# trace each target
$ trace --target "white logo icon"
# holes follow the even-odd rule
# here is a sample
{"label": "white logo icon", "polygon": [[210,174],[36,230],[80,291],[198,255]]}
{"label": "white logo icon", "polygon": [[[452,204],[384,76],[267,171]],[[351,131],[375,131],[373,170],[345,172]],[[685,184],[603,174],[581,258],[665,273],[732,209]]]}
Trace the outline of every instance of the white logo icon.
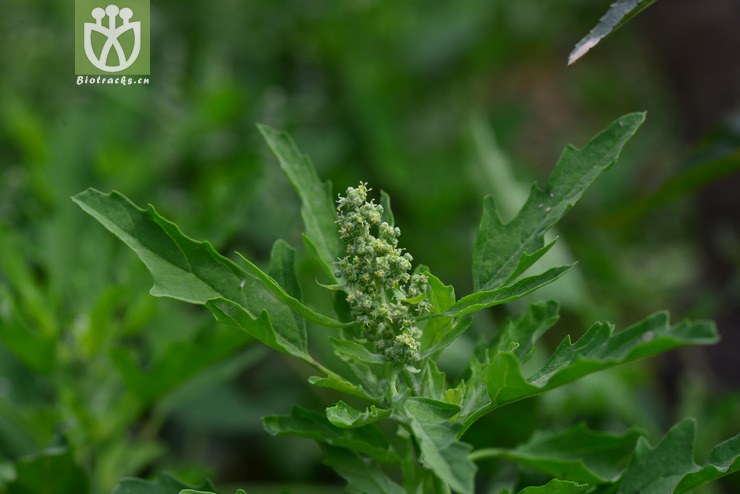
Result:
{"label": "white logo icon", "polygon": [[[119,9],[117,5],[112,4],[107,6],[105,10],[99,7],[92,10],[91,14],[96,23],[84,23],[84,47],[87,58],[97,68],[106,72],[119,72],[129,67],[136,61],[141,49],[141,25],[139,21],[129,22],[133,15],[133,11],[129,8]],[[134,45],[131,53],[127,57],[118,38],[128,30],[132,30],[134,35]],[[107,38],[99,55],[94,52],[92,42],[92,35],[94,31],[99,33]],[[111,55],[110,50],[114,50],[118,60],[118,65],[108,65],[108,60]],[[124,21],[121,25],[117,27],[117,15]],[[103,26],[103,19],[108,16],[108,26]]]}

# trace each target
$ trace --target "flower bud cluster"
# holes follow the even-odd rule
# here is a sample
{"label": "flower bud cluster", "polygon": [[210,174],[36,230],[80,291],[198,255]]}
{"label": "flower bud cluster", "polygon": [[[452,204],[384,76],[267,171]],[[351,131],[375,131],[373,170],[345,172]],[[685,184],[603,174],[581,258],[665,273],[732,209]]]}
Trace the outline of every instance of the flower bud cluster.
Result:
{"label": "flower bud cluster", "polygon": [[430,310],[429,302],[417,299],[428,291],[427,277],[420,275],[410,275],[412,256],[397,245],[400,229],[380,220],[384,208],[372,200],[367,201],[368,187],[362,182],[357,188],[349,187],[345,196],[340,196],[337,202],[338,221],[340,236],[346,243],[346,257],[338,260],[338,277],[344,279],[352,314],[363,329],[363,336],[374,343],[376,351],[392,361],[411,365],[420,358],[419,352],[421,331],[415,326],[415,319],[423,313]]}

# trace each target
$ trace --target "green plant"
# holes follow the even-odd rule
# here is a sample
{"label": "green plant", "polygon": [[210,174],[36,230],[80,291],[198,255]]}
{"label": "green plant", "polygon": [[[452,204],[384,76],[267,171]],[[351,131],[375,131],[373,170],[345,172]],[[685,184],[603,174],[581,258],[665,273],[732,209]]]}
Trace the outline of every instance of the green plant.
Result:
{"label": "green plant", "polygon": [[[528,200],[513,220],[505,224],[499,220],[493,198],[487,196],[472,258],[473,293],[457,299],[453,287],[445,284],[423,265],[411,270],[411,256],[398,247],[400,231],[395,225],[388,196],[381,192],[379,205],[367,200],[367,186],[350,187],[334,204],[330,184],[322,183],[308,158],[300,153],[288,135],[262,125],[260,130],[301,199],[305,249],[321,267],[335,310],[330,316],[304,305],[294,267],[295,251],[286,241],[276,241],[267,271],[242,256],[238,264],[219,254],[208,242],[193,241],[151,207],[142,210],[116,191],[106,195],[92,188],[74,197],[75,202],[134,250],[155,278],[151,294],[206,306],[218,321],[234,325],[275,350],[300,359],[321,373],[309,379],[311,385],[340,392],[343,398],[320,412],[294,406],[289,414],[264,417],[264,425],[269,434],[303,436],[319,442],[326,462],[346,480],[349,493],[474,493],[477,461],[498,457],[541,471],[551,480],[546,485],[523,488],[522,493],[679,493],[740,469],[740,435],[717,446],[702,467],[693,460],[694,422],[680,421],[654,449],[638,430],[609,435],[580,425],[555,433],[542,433],[516,448],[475,449],[463,440],[473,423],[495,409],[548,391],[600,370],[686,345],[715,343],[718,338],[712,322],[684,321],[671,325],[666,312],[660,312],[618,332],[607,322],[596,322],[575,344],[567,336],[543,365],[531,372],[523,370],[538,340],[558,320],[558,302],[534,302],[522,313],[507,320],[492,337],[478,343],[463,378],[452,381],[437,365],[440,354],[469,328],[474,312],[517,300],[564,275],[571,266],[557,267],[529,276],[529,269],[553,246],[543,236],[578,201],[585,189],[617,160],[621,150],[645,119],[638,112],[618,119],[581,149],[567,147],[544,188],[532,187]],[[167,476],[155,483],[123,479],[116,493],[193,492]],[[308,349],[307,326],[320,327],[339,361],[321,362]]]}

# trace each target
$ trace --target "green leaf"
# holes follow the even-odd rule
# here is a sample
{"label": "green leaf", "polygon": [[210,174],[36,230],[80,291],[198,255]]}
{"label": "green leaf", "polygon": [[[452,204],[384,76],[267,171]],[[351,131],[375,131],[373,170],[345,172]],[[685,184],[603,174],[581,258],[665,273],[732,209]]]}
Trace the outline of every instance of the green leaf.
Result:
{"label": "green leaf", "polygon": [[271,317],[267,310],[263,310],[256,319],[240,305],[227,299],[217,299],[207,302],[206,306],[214,315],[218,321],[224,324],[228,324],[241,329],[275,350],[295,356],[311,364],[315,363],[307,351],[305,336],[305,332],[300,332],[293,321],[293,334],[284,331],[279,333],[273,325]]}
{"label": "green leaf", "polygon": [[273,248],[271,258],[271,268],[280,268],[283,276],[290,276],[291,282],[294,286],[296,291],[295,296],[288,293],[278,281],[264,272],[257,266],[242,255],[238,254],[247,266],[249,272],[255,276],[281,301],[295,312],[306,319],[323,326],[333,328],[342,328],[348,326],[352,323],[343,323],[332,318],[316,312],[304,305],[301,301],[300,290],[295,279],[294,266],[294,250],[284,241],[278,239]]}
{"label": "green leaf", "polygon": [[596,27],[589,32],[590,33],[578,42],[568,58],[568,65],[572,64],[579,59],[600,42],[604,38],[618,29],[631,19],[653,3],[656,0],[618,0],[612,4],[607,12],[600,20]]}
{"label": "green leaf", "polygon": [[283,171],[294,187],[302,203],[301,213],[305,228],[305,234],[313,247],[327,274],[334,280],[332,265],[340,255],[341,245],[335,222],[336,214],[330,185],[321,182],[315,169],[309,158],[300,152],[292,138],[286,133],[258,123],[258,128],[273,153],[277,157]]}
{"label": "green leaf", "polygon": [[381,364],[386,361],[384,357],[371,351],[363,345],[354,341],[334,338],[330,338],[330,342],[335,352],[340,358],[372,364]]}
{"label": "green leaf", "polygon": [[376,493],[391,494],[405,494],[403,488],[391,479],[374,463],[365,461],[359,456],[353,452],[322,444],[323,462],[334,469],[337,473],[347,481],[346,490],[351,494],[372,494]]}
{"label": "green leaf", "polygon": [[439,370],[435,362],[430,359],[426,359],[423,364],[422,370],[419,376],[419,380],[421,387],[421,396],[440,401],[446,401],[445,396],[447,385],[445,373]]}
{"label": "green leaf", "polygon": [[531,355],[534,348],[534,343],[559,320],[559,303],[552,301],[535,303],[529,306],[525,313],[508,320],[501,331],[497,335],[494,341],[495,348],[499,352],[509,351],[514,353],[520,363],[526,362]]}
{"label": "green leaf", "polygon": [[381,221],[387,223],[392,226],[396,225],[395,224],[395,219],[391,207],[391,200],[389,195],[384,190],[380,190],[380,205],[384,208],[381,217]]}
{"label": "green leaf", "polygon": [[517,494],[581,494],[587,492],[591,487],[587,485],[578,484],[574,482],[561,480],[557,479],[553,479],[545,485],[541,486],[534,486],[525,488],[519,491]]}
{"label": "green leaf", "polygon": [[[185,489],[179,492],[179,494],[219,494],[213,491],[205,491],[189,489]],[[242,489],[237,489],[236,493],[234,494],[246,494],[246,492]]]}
{"label": "green leaf", "polygon": [[[487,362],[481,362],[474,354],[470,360],[466,374],[466,378],[462,381],[456,389],[461,398],[461,417],[467,417],[490,403],[488,396],[486,387],[487,375]],[[464,430],[458,432],[459,436]]]}
{"label": "green leaf", "polygon": [[[700,485],[740,470],[740,434],[714,448],[705,465],[700,468],[694,461],[695,420],[686,419],[673,427],[654,449],[643,437],[639,440],[632,459],[618,483],[617,494],[681,494],[689,491]],[[613,488],[606,486],[600,492],[615,492]]]}
{"label": "green leaf", "polygon": [[341,428],[352,428],[359,427],[374,423],[382,419],[390,417],[392,411],[388,409],[380,409],[373,405],[363,410],[357,409],[340,400],[336,405],[327,408],[326,413],[327,419],[335,426]]}
{"label": "green leaf", "polygon": [[[465,320],[459,319],[456,324],[452,316],[441,316],[427,319],[424,324],[420,342],[421,346],[422,358],[427,358],[439,353],[467,328],[467,324],[459,324]],[[452,307],[455,302],[454,286],[446,285],[438,278],[426,270],[423,274],[427,277],[430,289],[429,296],[433,314],[440,314]]]}
{"label": "green leaf", "polygon": [[105,194],[94,189],[89,189],[72,198],[79,206],[134,250],[150,271],[155,281],[151,291],[153,295],[172,298],[196,304],[204,304],[210,300],[225,298],[241,304],[250,309],[261,309],[263,304],[250,294],[255,290],[255,294],[267,293],[259,282],[250,277],[245,277],[243,271],[232,262],[216,252],[209,243],[196,241],[184,235],[175,224],[161,217],[152,206],[145,210],[139,208],[117,191]]}
{"label": "green leaf", "polygon": [[409,418],[413,433],[417,439],[421,453],[421,461],[428,468],[432,470],[437,477],[449,485],[453,491],[465,494],[474,492],[474,479],[477,468],[468,456],[472,449],[470,445],[457,441],[457,431],[461,427],[450,420],[459,413],[460,408],[451,404],[434,400],[414,397],[406,400],[403,406],[405,412]]}
{"label": "green leaf", "polygon": [[491,356],[487,372],[488,376],[487,387],[493,408],[546,391],[578,379],[588,374],[620,364],[658,354],[680,346],[692,344],[711,344],[719,340],[713,324],[706,321],[689,322],[684,321],[670,327],[667,312],[659,312],[614,335],[612,326],[598,322],[574,344],[569,336],[565,338],[542,368],[526,380],[522,374],[518,358],[513,352],[501,352]]}
{"label": "green leaf", "polygon": [[188,486],[166,473],[161,473],[155,482],[132,478],[122,479],[114,489],[112,494],[178,494],[184,490],[193,490],[197,492],[217,492],[214,486],[209,481],[205,481],[201,486],[196,487]]}
{"label": "green leaf", "polygon": [[196,241],[184,235],[176,225],[160,216],[151,206],[145,210],[139,208],[118,192],[104,194],[92,188],[72,198],[77,204],[130,247],[146,265],[154,279],[152,295],[172,298],[195,304],[206,305],[218,320],[236,325],[272,348],[313,363],[307,352],[305,327],[296,323],[293,313],[267,290],[260,281],[249,275],[230,260],[217,253],[210,243]]}
{"label": "green leaf", "polygon": [[514,219],[505,225],[499,220],[492,197],[487,197],[484,202],[483,218],[478,231],[473,258],[473,278],[475,291],[487,291],[501,287],[521,274],[549,249],[544,243],[544,233],[560,220],[578,200],[589,185],[616,161],[623,147],[645,120],[644,113],[634,113],[623,116],[594,138],[583,148],[566,147],[544,189],[533,186],[527,201]]}
{"label": "green leaf", "polygon": [[347,380],[335,374],[331,374],[326,377],[312,376],[308,379],[309,383],[315,386],[323,388],[332,389],[343,393],[370,401],[375,401],[377,399],[368,394],[362,386],[354,384]]}
{"label": "green leaf", "polygon": [[697,487],[704,484],[735,472],[740,471],[740,433],[716,446],[711,452],[705,465],[698,470],[691,473],[685,476],[678,485],[675,490],[675,494],[680,494],[688,492]]}
{"label": "green leaf", "polygon": [[76,463],[72,454],[67,448],[49,448],[37,454],[18,460],[14,465],[15,473],[12,480],[4,486],[3,492],[9,494],[51,494],[86,493],[89,489],[89,480],[84,470]]}
{"label": "green leaf", "polygon": [[375,425],[371,425],[347,429],[336,427],[322,414],[299,407],[294,405],[289,415],[281,415],[267,416],[262,419],[265,430],[272,435],[291,435],[309,438],[328,445],[348,449],[371,457],[381,462],[387,463],[397,461],[397,456],[380,431]]}
{"label": "green leaf", "polygon": [[634,449],[640,435],[638,431],[632,430],[622,435],[617,435],[588,429],[583,423],[564,431],[548,434],[538,433],[529,441],[512,449],[484,449],[473,452],[471,456],[475,461],[486,458],[505,458],[515,462],[544,472],[561,479],[593,484],[610,482],[618,479]]}
{"label": "green leaf", "polygon": [[511,285],[492,290],[483,291],[479,291],[464,297],[458,301],[451,307],[442,313],[443,315],[459,317],[468,314],[484,309],[510,302],[518,299],[558,279],[573,266],[572,265],[552,268],[545,272],[537,275],[525,278]]}

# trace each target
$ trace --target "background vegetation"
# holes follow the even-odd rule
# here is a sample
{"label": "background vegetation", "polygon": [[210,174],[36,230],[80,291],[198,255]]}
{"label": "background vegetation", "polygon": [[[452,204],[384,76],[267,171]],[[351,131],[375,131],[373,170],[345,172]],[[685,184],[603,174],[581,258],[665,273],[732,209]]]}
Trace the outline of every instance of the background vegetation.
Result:
{"label": "background vegetation", "polygon": [[[321,401],[304,384],[309,369],[252,345],[247,336],[217,325],[207,313],[149,296],[150,277],[131,253],[81,212],[68,197],[88,187],[120,190],[138,203],[152,203],[194,238],[208,238],[225,254],[237,249],[253,259],[267,258],[272,241],[288,232],[299,245],[299,204],[256,131],[255,121],[288,130],[338,192],[362,179],[390,193],[404,246],[441,278],[463,288],[469,281],[469,257],[484,193],[494,194],[505,217],[516,213],[532,180],[545,178],[566,142],[579,144],[620,114],[647,109],[649,118],[616,167],[597,182],[559,228],[559,258],[580,260],[578,269],[547,289],[563,302],[563,319],[547,340],[556,343],[566,331],[576,335],[596,319],[613,319],[620,327],[665,306],[675,317],[715,318],[725,342],[713,349],[694,349],[598,375],[549,395],[503,408],[478,426],[470,441],[515,446],[534,431],[585,421],[593,427],[618,430],[635,423],[658,436],[682,416],[698,417],[700,452],[740,430],[737,355],[740,288],[740,208],[736,194],[740,164],[738,32],[724,25],[738,10],[732,1],[711,0],[699,16],[686,1],[660,2],[568,69],[565,62],[572,47],[596,22],[610,2],[556,1],[393,2],[389,0],[232,2],[152,2],[152,85],[139,87],[75,86],[73,72],[73,2],[6,0],[0,20],[0,259],[0,487],[11,463],[22,459],[22,478],[33,479],[51,463],[73,474],[53,492],[109,492],[120,477],[166,469],[194,482],[208,476],[222,484],[292,486],[293,492],[327,491],[323,484],[342,484],[320,461],[320,451],[307,440],[266,437],[258,417]],[[503,313],[494,311],[475,320],[474,332],[490,334]],[[318,268],[305,261],[300,270],[306,287],[312,284]],[[737,475],[706,492],[740,490]],[[459,368],[454,347],[446,357],[451,373]],[[43,456],[52,447],[65,453]],[[31,479],[24,492],[37,492]]]}

